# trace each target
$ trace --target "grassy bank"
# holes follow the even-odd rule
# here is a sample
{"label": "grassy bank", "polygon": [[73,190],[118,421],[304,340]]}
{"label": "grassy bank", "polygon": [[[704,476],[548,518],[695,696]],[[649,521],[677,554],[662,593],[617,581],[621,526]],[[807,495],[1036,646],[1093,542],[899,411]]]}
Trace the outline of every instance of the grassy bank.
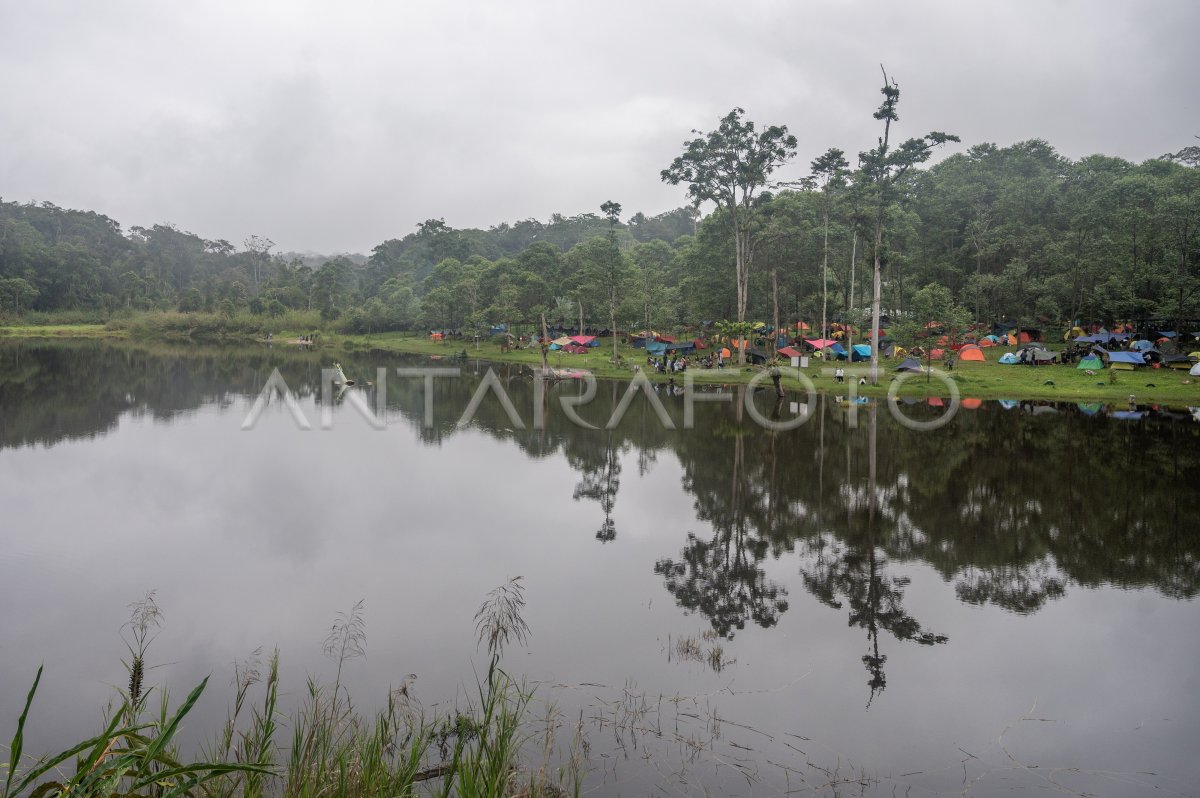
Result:
{"label": "grassy bank", "polygon": [[[988,362],[960,362],[947,375],[963,397],[994,399],[1126,402],[1132,393],[1138,403],[1156,403],[1177,406],[1200,405],[1200,379],[1189,377],[1187,371],[1148,368],[1111,373],[1105,368],[1091,375],[1070,365],[1030,366],[997,364],[996,359],[1010,349],[994,348],[987,350]],[[502,352],[496,344],[460,341],[434,342],[425,337],[389,333],[358,336],[332,336],[328,343],[333,347],[374,349],[448,358],[463,352],[470,358],[540,367],[542,357],[536,348]],[[611,344],[607,342],[585,354],[550,352],[549,363],[551,367],[586,369],[601,378],[629,379],[636,364],[645,367],[646,351],[621,344],[617,350],[625,364],[615,367],[611,360]],[[731,366],[721,369],[688,369],[697,384],[745,384],[762,372],[762,368]],[[930,397],[949,397],[949,384],[935,377],[917,376],[904,380],[899,392],[903,396]],[[824,370],[835,365],[810,359],[810,367],[802,370],[819,392],[848,394],[850,386],[837,384]],[[853,385],[860,395],[884,397],[898,377],[894,370],[899,360],[881,360],[880,386]],[[866,363],[843,364],[849,381],[868,372]],[[804,387],[784,370],[784,386],[796,390]],[[647,376],[656,381],[666,381],[670,376],[649,371]]]}
{"label": "grassy bank", "polygon": [[0,337],[25,338],[119,338],[128,336],[126,331],[110,328],[104,324],[95,324],[82,323],[78,324],[56,324],[38,325],[24,324],[8,326],[0,326]]}
{"label": "grassy bank", "polygon": [[13,319],[0,319],[0,336],[16,337],[107,338],[126,337],[150,341],[205,343],[245,342],[263,340],[269,333],[278,339],[325,330],[325,325],[317,312],[292,311],[275,317],[261,316],[245,312],[228,315],[213,313],[184,313],[169,311],[146,311],[142,312],[124,312],[106,319],[87,317],[77,313],[33,314]]}

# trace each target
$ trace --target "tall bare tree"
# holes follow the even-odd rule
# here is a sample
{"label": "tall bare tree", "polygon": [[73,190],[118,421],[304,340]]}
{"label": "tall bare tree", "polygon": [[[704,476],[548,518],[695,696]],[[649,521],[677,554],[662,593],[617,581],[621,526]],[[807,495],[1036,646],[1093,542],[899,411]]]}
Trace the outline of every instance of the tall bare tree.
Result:
{"label": "tall bare tree", "polygon": [[[735,108],[721,120],[717,129],[706,133],[694,130],[698,137],[684,144],[685,149],[660,176],[663,181],[673,185],[687,183],[689,196],[695,205],[711,201],[725,213],[732,228],[735,250],[735,269],[737,322],[746,321],[749,276],[753,255],[752,229],[756,214],[754,204],[756,193],[767,185],[769,176],[795,154],[797,142],[785,126],[771,126],[758,133],[752,121],[743,121],[744,109]],[[745,351],[739,348],[739,364],[745,364]]]}

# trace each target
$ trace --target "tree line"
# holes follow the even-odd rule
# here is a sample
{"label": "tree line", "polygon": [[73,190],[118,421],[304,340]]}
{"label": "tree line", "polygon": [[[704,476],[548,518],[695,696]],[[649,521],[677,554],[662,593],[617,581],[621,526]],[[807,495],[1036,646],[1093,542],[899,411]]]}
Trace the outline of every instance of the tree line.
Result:
{"label": "tree line", "polygon": [[728,202],[697,187],[705,177],[686,165],[699,137],[661,178],[690,184],[693,204],[651,217],[639,212],[622,219],[615,201],[594,212],[501,224],[488,229],[454,229],[440,219],[426,220],[405,236],[380,243],[368,256],[301,257],[276,251],[272,240],[254,235],[237,246],[225,240],[210,241],[170,224],[128,228],[101,214],[36,203],[0,202],[0,314],[72,310],[107,316],[129,311],[170,310],[277,316],[289,311],[315,311],[329,324],[351,332],[420,329],[485,330],[497,324],[535,324],[543,315],[562,326],[625,329],[685,327],[722,319],[811,326],[837,321],[868,325],[877,263],[882,313],[899,318],[932,305],[985,324],[999,319],[1040,326],[1147,318],[1182,319],[1200,317],[1200,161],[1194,147],[1138,164],[1100,154],[1071,161],[1041,139],[1005,146],[980,143],[924,169],[918,157],[898,168],[883,145],[861,154],[858,170],[850,170],[840,149],[832,148],[794,180],[769,182],[784,174],[796,145],[784,128],[755,129],[736,108],[721,124],[747,130],[765,146],[754,192]]}

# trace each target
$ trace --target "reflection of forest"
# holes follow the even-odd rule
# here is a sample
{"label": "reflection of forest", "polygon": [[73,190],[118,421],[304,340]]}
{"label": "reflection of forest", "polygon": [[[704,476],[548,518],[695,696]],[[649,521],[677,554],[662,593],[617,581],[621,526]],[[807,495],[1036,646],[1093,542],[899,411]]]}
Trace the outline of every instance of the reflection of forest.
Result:
{"label": "reflection of forest", "polygon": [[[905,578],[895,574],[891,563],[925,562],[954,584],[959,599],[1028,614],[1065,592],[1069,584],[1154,588],[1170,597],[1194,597],[1200,590],[1200,499],[1193,487],[1200,479],[1200,428],[1190,423],[1125,422],[1067,412],[1031,416],[990,404],[977,411],[963,411],[949,426],[931,433],[908,432],[875,405],[860,408],[857,429],[846,424],[845,409],[825,396],[815,418],[792,432],[769,433],[745,418],[740,403],[697,403],[695,430],[665,431],[640,397],[615,431],[602,428],[627,386],[601,382],[595,399],[580,412],[601,429],[581,429],[564,417],[557,400],[583,391],[581,382],[552,384],[545,395],[546,429],[533,429],[534,382],[517,368],[498,366],[496,371],[527,426],[516,430],[498,401],[486,398],[471,425],[486,434],[511,441],[530,457],[561,456],[580,477],[574,497],[597,503],[596,538],[612,542],[623,455],[633,453],[643,474],[667,450],[675,454],[683,470],[682,488],[693,497],[698,525],[689,530],[681,521],[682,550],[653,564],[679,605],[703,614],[718,633],[730,636],[749,622],[768,628],[788,609],[786,590],[766,576],[765,561],[791,555],[806,589],[821,602],[847,610],[850,623],[867,631],[870,652],[864,657],[875,690],[884,684],[878,632],[924,645],[945,641],[904,610]],[[268,348],[165,350],[105,342],[1,342],[0,347],[0,448],[55,442],[108,432],[124,412],[144,412],[160,418],[257,394],[275,367],[298,396],[320,396],[320,370],[332,356]],[[485,366],[474,363],[415,361],[377,353],[338,353],[348,373],[370,381],[379,366],[393,370],[386,384],[390,421],[414,429],[431,446],[452,435]],[[394,377],[396,365],[461,366],[465,378],[434,380],[435,424],[423,429],[424,381]],[[677,423],[682,417],[682,398],[661,396]],[[372,386],[362,389],[373,407]]]}

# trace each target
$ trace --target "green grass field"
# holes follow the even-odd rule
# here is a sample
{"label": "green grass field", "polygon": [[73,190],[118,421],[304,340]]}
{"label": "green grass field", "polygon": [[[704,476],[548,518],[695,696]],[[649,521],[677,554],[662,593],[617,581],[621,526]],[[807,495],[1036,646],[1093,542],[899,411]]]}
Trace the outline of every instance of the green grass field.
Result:
{"label": "green grass field", "polygon": [[[1126,402],[1132,393],[1138,403],[1155,403],[1176,406],[1200,405],[1200,378],[1190,378],[1187,371],[1148,368],[1117,372],[1112,383],[1107,368],[1090,375],[1072,365],[1025,366],[997,364],[996,359],[1009,349],[996,347],[986,350],[987,361],[958,363],[947,375],[963,396],[984,399],[1040,399],[1044,400]],[[355,349],[375,349],[447,358],[464,351],[471,358],[539,366],[542,358],[537,348],[502,352],[496,344],[464,341],[435,342],[423,337],[393,333],[355,336],[330,336],[329,345]],[[550,367],[587,369],[602,378],[629,378],[635,365],[645,366],[646,352],[620,343],[618,351],[626,364],[618,368],[611,363],[611,343],[607,342],[585,354],[551,352],[548,359]],[[763,369],[733,365],[721,370],[688,368],[696,383],[745,384]],[[950,396],[948,384],[934,377],[915,376],[904,381],[899,393],[908,396]],[[810,367],[802,371],[820,392],[847,393],[847,386],[835,384],[832,374],[822,373],[835,365],[810,359]],[[894,369],[900,361],[882,359],[879,386],[854,386],[862,396],[885,396],[897,376]],[[867,373],[866,363],[845,364],[848,380]],[[802,387],[785,369],[784,385],[791,388]],[[667,381],[668,375],[648,371],[648,376],[655,381]]]}

